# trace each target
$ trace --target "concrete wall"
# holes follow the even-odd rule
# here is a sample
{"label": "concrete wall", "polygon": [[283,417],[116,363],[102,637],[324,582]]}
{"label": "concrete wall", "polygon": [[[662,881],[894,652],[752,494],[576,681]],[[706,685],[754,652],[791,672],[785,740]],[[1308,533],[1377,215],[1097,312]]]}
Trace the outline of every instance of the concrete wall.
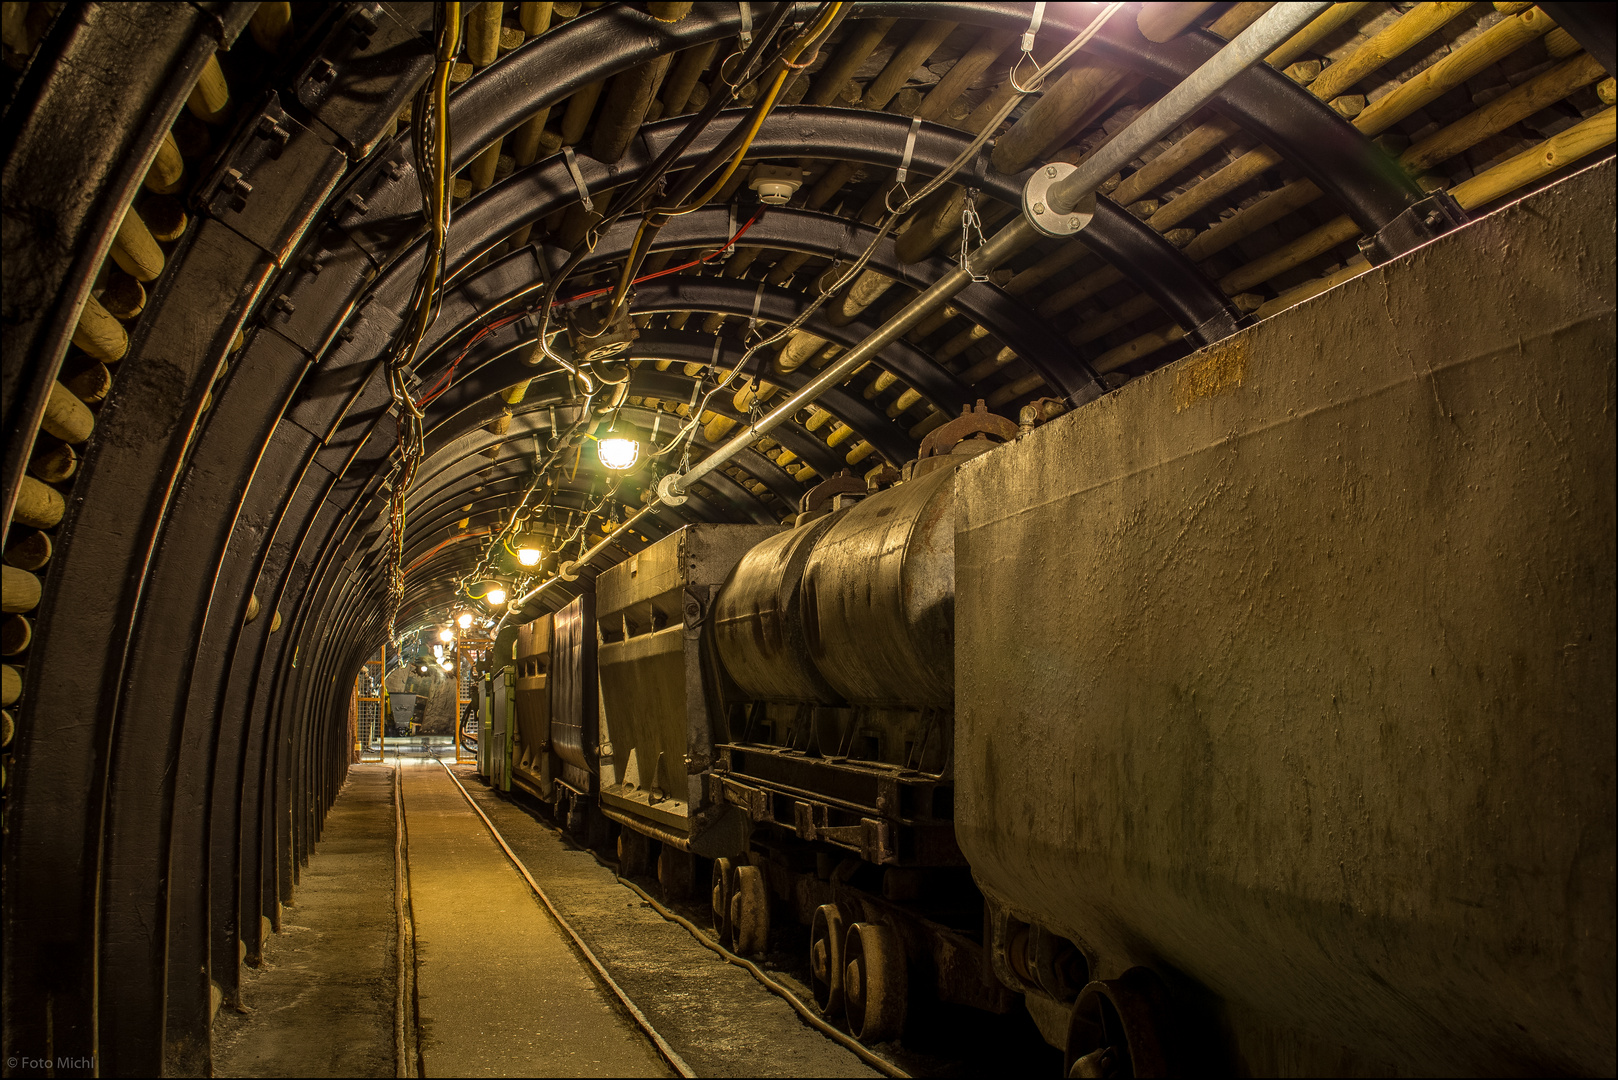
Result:
{"label": "concrete wall", "polygon": [[1610,160],[1100,400],[962,468],[957,496],[957,817],[961,842],[987,893],[1082,943],[1106,977],[1137,961],[1164,971],[1214,1030],[1193,1038],[1192,1056],[1254,1072],[1614,1073],[1615,474],[1614,169]]}

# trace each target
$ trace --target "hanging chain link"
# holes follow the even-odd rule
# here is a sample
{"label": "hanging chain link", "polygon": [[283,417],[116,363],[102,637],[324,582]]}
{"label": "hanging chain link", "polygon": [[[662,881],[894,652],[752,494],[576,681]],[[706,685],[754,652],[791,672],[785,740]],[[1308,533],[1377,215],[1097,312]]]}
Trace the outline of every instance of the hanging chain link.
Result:
{"label": "hanging chain link", "polygon": [[977,239],[977,246],[982,246],[985,242],[981,221],[976,206],[976,189],[968,189],[962,211],[962,231],[959,261],[960,268],[969,275],[974,282],[985,282],[989,280],[988,274],[978,274],[971,265],[972,236],[975,231]]}

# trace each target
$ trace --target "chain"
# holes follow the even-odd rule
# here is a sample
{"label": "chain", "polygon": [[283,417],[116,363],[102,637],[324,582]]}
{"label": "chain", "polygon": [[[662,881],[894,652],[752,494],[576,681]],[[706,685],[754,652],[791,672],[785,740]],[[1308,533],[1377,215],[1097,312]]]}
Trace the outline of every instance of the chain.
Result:
{"label": "chain", "polygon": [[972,236],[975,231],[977,238],[979,248],[986,242],[982,230],[982,225],[976,206],[976,189],[968,189],[963,206],[962,215],[962,231],[959,262],[961,269],[969,275],[974,282],[985,282],[989,280],[989,275],[976,273],[971,264]]}

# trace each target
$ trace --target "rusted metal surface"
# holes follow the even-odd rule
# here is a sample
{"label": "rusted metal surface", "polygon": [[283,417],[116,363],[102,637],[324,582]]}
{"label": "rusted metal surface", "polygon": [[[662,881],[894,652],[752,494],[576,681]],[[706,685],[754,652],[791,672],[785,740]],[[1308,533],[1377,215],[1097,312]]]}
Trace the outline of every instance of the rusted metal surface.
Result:
{"label": "rusted metal surface", "polygon": [[597,758],[599,751],[596,660],[597,638],[593,593],[585,591],[554,615],[553,663],[550,686],[551,706],[550,745],[560,764],[559,778],[577,793],[591,795],[597,790]]}
{"label": "rusted metal surface", "polygon": [[918,460],[949,453],[960,442],[975,436],[989,436],[1000,442],[1008,442],[1019,434],[1017,424],[1004,417],[989,412],[983,400],[979,399],[972,409],[963,411],[962,415],[942,425],[923,438],[919,449]]}
{"label": "rusted metal surface", "polygon": [[996,904],[1078,942],[1102,982],[1140,965],[1181,973],[1183,994],[1220,1033],[1192,1048],[1205,1068],[1260,1073],[1484,1072],[1609,1074],[1615,1068],[1614,809],[1614,270],[1613,232],[1580,224],[1614,216],[1613,167],[1607,162],[1051,423],[957,471],[957,833],[979,883]]}
{"label": "rusted metal surface", "polygon": [[[840,703],[841,698],[810,660],[802,604],[803,571],[814,546],[839,517],[824,516],[762,542],[742,557],[715,602],[713,618],[715,646],[725,669],[747,699],[757,701]],[[818,488],[805,495],[811,500]]]}
{"label": "rusted metal surface", "polygon": [[826,681],[852,704],[875,706],[950,706],[954,696],[953,608],[954,604],[953,471],[943,470],[863,500],[832,526],[810,556],[804,576],[803,593],[811,656]]}
{"label": "rusted metal surface", "polygon": [[597,581],[596,622],[600,631],[599,664],[604,745],[601,764],[601,803],[616,820],[638,822],[685,839],[691,850],[709,856],[737,851],[743,842],[740,815],[708,800],[705,777],[713,762],[716,726],[722,721],[715,692],[719,671],[706,644],[712,595],[749,548],[781,532],[778,526],[693,525],[671,535],[602,574]]}
{"label": "rusted metal surface", "polygon": [[518,626],[513,656],[516,680],[516,704],[515,743],[512,756],[512,781],[544,799],[550,799],[552,774],[550,749],[551,705],[548,685],[551,674],[554,628],[551,614]]}

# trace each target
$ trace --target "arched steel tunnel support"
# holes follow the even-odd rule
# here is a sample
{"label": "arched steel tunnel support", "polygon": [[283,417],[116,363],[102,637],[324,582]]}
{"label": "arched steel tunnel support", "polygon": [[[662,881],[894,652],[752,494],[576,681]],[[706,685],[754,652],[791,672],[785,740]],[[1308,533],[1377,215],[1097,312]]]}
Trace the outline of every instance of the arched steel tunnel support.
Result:
{"label": "arched steel tunnel support", "polygon": [[[397,319],[398,298],[362,286],[415,231],[411,200],[370,199],[379,184],[404,196],[417,190],[401,147],[374,156],[338,185],[352,143],[331,102],[317,103],[333,126],[288,149],[308,161],[310,185],[288,200],[268,246],[250,242],[219,213],[199,221],[177,249],[131,345],[130,378],[104,408],[65,523],[74,538],[52,563],[32,666],[88,676],[26,693],[16,803],[7,850],[6,1023],[20,1039],[52,1033],[57,1054],[100,1053],[104,1071],[195,1071],[214,971],[231,994],[238,938],[256,955],[258,918],[276,919],[335,782],[334,764],[310,750],[330,746],[331,676],[343,676],[381,633],[377,581],[344,573],[366,564],[359,508],[373,501],[381,447],[368,437],[386,404],[373,367]],[[33,320],[8,324],[6,350],[27,362],[6,368],[8,500],[72,321],[119,213],[204,59],[245,22],[249,5],[218,5],[217,14],[168,5],[186,24],[163,32],[141,92],[126,96],[107,142],[117,148],[89,187],[63,183],[66,258],[41,272]],[[1220,105],[1310,175],[1374,232],[1413,201],[1405,185],[1376,173],[1364,139],[1284,77],[1261,68],[1238,82]],[[522,118],[494,105],[531,111],[545,102],[511,95],[508,80],[563,56],[543,38],[477,76],[453,101],[459,160]],[[1127,27],[1097,43],[1150,77],[1171,83],[1212,50],[1211,38],[1195,32],[1148,56]],[[826,111],[784,113],[779,147],[811,144],[858,121],[885,133],[871,163],[896,165],[903,142],[890,118],[863,114],[836,127]],[[602,46],[578,74],[589,82],[696,39]],[[1011,4],[976,4],[957,13],[963,23],[1021,30],[1027,13]],[[691,25],[717,38],[735,31],[735,5],[698,4]],[[917,159],[940,169],[962,137],[939,130],[918,140]],[[398,103],[356,95],[344,104],[378,130]],[[251,333],[205,413],[201,403],[242,326]],[[301,242],[311,255],[333,247],[322,281],[286,257]],[[857,12],[872,17],[929,17],[920,4],[863,4]],[[83,46],[103,47],[113,31],[85,14]],[[256,332],[250,324],[266,298],[289,298]],[[618,6],[580,20],[643,19]],[[259,589],[261,616],[243,626],[247,596]],[[286,409],[275,417],[262,408],[265,383]],[[234,508],[226,523],[207,513],[210,498]],[[1057,10],[1046,21],[1060,35],[1074,32]],[[99,1011],[86,988],[121,1006]],[[388,280],[409,280],[407,259]]]}

